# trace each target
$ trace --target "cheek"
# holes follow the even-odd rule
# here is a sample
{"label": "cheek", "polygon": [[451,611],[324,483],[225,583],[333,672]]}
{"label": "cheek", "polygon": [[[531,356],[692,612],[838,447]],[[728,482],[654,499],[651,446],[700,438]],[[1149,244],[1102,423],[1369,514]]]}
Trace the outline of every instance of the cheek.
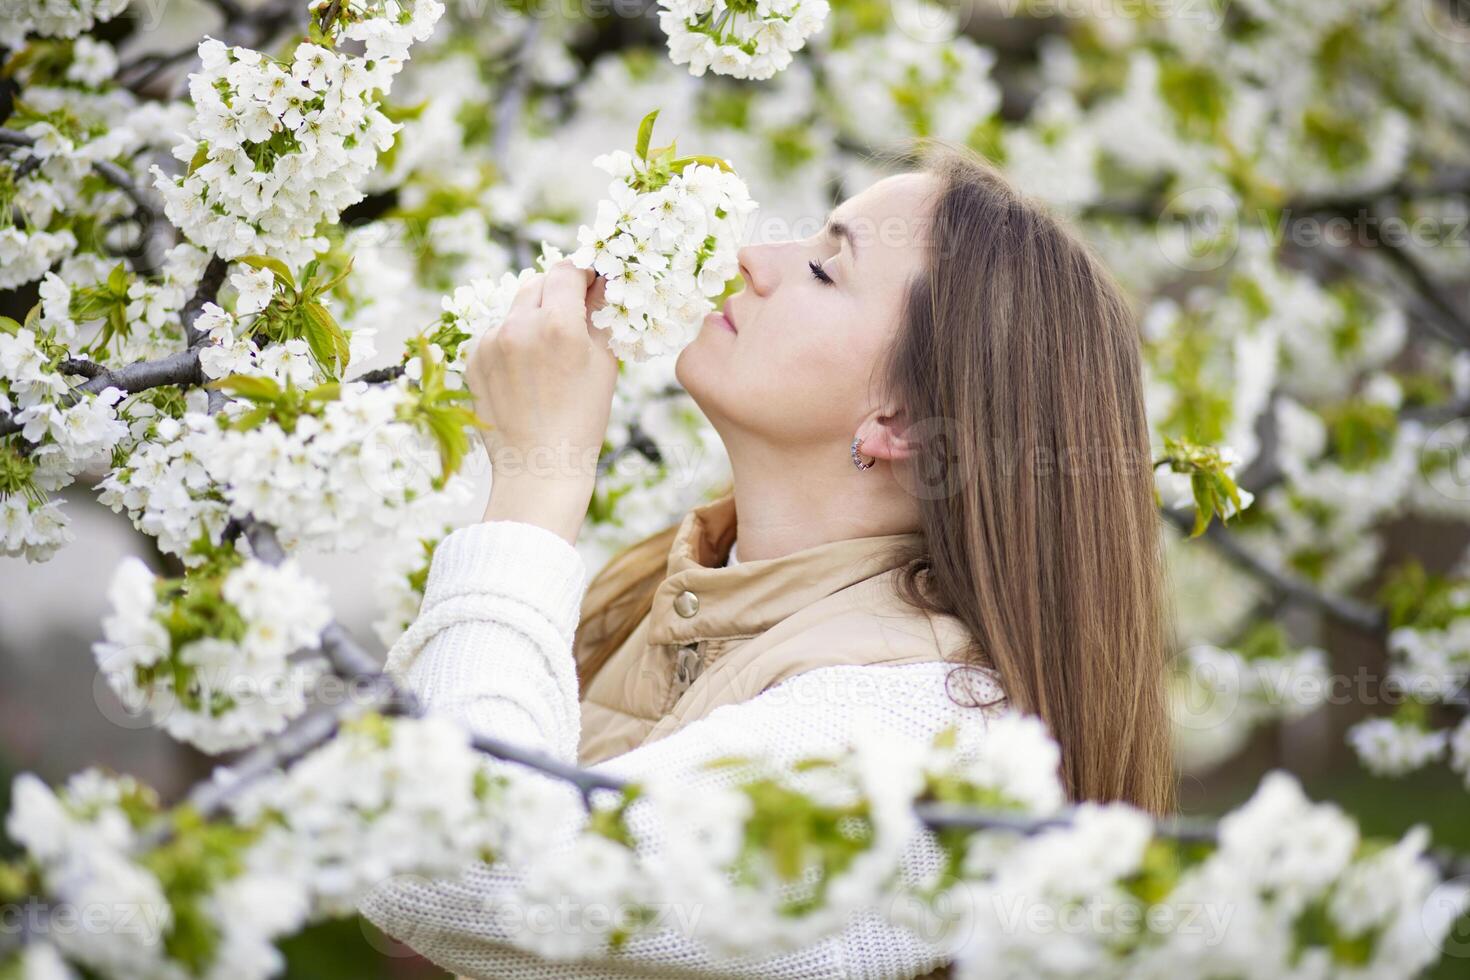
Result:
{"label": "cheek", "polygon": [[862,411],[861,400],[873,361],[865,338],[853,335],[848,322],[809,324],[763,339],[762,349],[743,351],[751,359],[742,365],[738,375],[746,382],[752,395],[757,395],[766,406],[765,414],[774,420],[786,417],[789,424],[824,434],[853,425],[853,417]]}

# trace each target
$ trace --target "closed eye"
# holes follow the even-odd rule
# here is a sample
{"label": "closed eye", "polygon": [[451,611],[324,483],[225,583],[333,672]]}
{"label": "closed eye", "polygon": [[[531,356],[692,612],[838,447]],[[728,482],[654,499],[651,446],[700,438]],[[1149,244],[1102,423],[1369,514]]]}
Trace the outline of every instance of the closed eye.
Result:
{"label": "closed eye", "polygon": [[834,281],[822,268],[820,264],[813,260],[809,260],[808,265],[814,277],[825,284],[832,285]]}

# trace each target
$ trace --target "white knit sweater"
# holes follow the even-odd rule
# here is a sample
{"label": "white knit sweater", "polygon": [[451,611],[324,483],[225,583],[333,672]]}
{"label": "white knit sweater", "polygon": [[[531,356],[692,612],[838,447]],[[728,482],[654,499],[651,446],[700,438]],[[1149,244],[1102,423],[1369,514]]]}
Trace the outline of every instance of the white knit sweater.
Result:
{"label": "white knit sweater", "polygon": [[[456,530],[442,541],[433,557],[420,615],[389,655],[389,669],[400,674],[432,712],[453,717],[476,733],[503,738],[576,763],[581,714],[571,644],[588,575],[579,553],[559,536],[534,524],[493,520]],[[512,947],[494,912],[514,894],[522,869],[480,862],[457,880],[392,880],[378,887],[360,906],[366,917],[443,968],[471,977],[549,980],[594,980],[634,977],[824,978],[911,978],[949,960],[944,947],[886,922],[877,911],[854,917],[844,932],[797,951],[735,961],[715,959],[704,946],[671,929],[636,937],[608,960],[546,962]],[[686,781],[692,793],[730,778],[727,770],[696,771],[700,760],[737,752],[763,752],[783,761],[843,748],[858,728],[926,741],[949,724],[984,725],[987,709],[960,707],[946,693],[947,664],[937,662],[906,665],[835,666],[805,671],[742,703],[724,706],[664,738],[598,764],[595,771],[630,780],[658,775]],[[941,853],[925,831],[911,840],[902,871],[916,885],[938,872]],[[650,850],[658,847],[656,832],[634,804],[628,822]],[[971,690],[988,701],[1001,693],[977,687]]]}

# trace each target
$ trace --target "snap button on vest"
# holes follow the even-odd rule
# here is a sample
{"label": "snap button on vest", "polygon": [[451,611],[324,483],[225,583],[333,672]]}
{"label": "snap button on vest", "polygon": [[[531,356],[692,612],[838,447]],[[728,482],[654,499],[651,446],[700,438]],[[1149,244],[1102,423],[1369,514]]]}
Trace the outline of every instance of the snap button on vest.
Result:
{"label": "snap button on vest", "polygon": [[678,595],[674,601],[674,609],[682,618],[691,618],[697,613],[699,606],[699,598],[693,593],[686,590]]}

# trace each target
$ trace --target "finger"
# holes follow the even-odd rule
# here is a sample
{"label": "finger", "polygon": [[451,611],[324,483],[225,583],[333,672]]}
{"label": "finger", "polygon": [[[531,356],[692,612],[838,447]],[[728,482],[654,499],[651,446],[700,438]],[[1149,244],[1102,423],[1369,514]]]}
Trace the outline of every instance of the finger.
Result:
{"label": "finger", "polygon": [[607,279],[598,275],[586,295],[586,305],[588,313],[595,312],[607,305],[606,294]]}
{"label": "finger", "polygon": [[544,285],[546,277],[546,273],[536,273],[520,285],[507,313],[519,312],[539,308],[542,304]]}
{"label": "finger", "polygon": [[605,347],[605,330],[594,325],[592,318],[593,314],[607,305],[605,293],[607,280],[601,276],[597,276],[592,286],[587,293],[587,316],[586,325],[589,336],[596,340],[603,341]]}
{"label": "finger", "polygon": [[581,325],[586,315],[586,296],[594,273],[590,270],[579,269],[567,259],[555,264],[548,270],[541,305],[543,309],[552,314],[552,323],[559,325]]}

